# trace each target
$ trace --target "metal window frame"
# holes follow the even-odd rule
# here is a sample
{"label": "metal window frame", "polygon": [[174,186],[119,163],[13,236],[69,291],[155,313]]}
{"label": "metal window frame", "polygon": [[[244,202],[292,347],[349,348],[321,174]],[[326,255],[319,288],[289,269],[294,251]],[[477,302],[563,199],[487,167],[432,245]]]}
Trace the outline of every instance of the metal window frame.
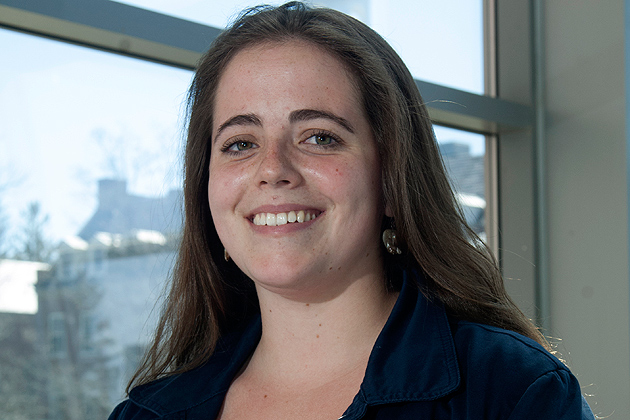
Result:
{"label": "metal window frame", "polygon": [[[194,69],[201,55],[216,36],[220,33],[220,29],[132,6],[107,0],[0,0],[0,27],[7,28],[85,46],[187,69]],[[428,107],[431,119],[437,124],[484,134],[498,134],[502,132],[526,129],[533,125],[534,115],[531,107],[493,97],[476,94],[419,80],[415,80]]]}
{"label": "metal window frame", "polygon": [[[491,223],[487,224],[490,246],[499,258],[508,279],[514,270],[525,287],[515,291],[525,296],[519,303],[523,306],[534,306],[532,311],[524,310],[543,323],[548,315],[546,274],[543,267],[535,272],[527,267],[544,256],[544,248],[537,243],[542,239],[540,227],[544,227],[544,200],[540,202],[544,173],[530,178],[528,170],[541,166],[541,162],[526,157],[541,123],[542,106],[531,98],[537,97],[531,87],[531,73],[540,74],[540,69],[529,70],[536,48],[525,54],[518,45],[535,32],[532,26],[539,17],[532,13],[528,18],[530,26],[521,32],[517,43],[514,35],[523,19],[523,8],[530,9],[532,0],[513,2],[509,0],[484,0],[484,10],[486,95],[480,95],[420,80],[416,80],[434,123],[445,126],[486,135],[488,195]],[[185,69],[193,70],[202,54],[221,30],[217,28],[109,0],[0,0],[0,27],[19,31]],[[522,68],[515,68],[513,64],[529,53]],[[528,209],[532,202],[536,216],[532,218]],[[529,292],[530,284],[538,288],[534,296]],[[531,261],[527,261],[529,250],[534,249]],[[520,249],[528,250],[514,258]]]}

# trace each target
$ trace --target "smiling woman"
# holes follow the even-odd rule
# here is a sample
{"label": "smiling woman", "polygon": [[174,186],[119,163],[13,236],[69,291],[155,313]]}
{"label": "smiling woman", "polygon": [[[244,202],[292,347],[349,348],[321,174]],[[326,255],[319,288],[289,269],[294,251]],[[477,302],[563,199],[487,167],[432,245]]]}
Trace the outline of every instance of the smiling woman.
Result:
{"label": "smiling woman", "polygon": [[[213,135],[209,170],[208,195],[213,222],[224,246],[239,268],[255,283],[261,304],[266,292],[285,293],[302,302],[323,300],[317,294],[326,291],[326,300],[333,299],[331,293],[340,294],[356,281],[384,284],[382,261],[378,247],[384,210],[378,149],[363,109],[357,106],[360,97],[351,74],[337,58],[313,44],[301,41],[287,41],[282,43],[254,46],[237,54],[225,68],[216,92],[213,126],[219,127]],[[303,213],[305,218],[300,224],[283,223],[292,212],[296,216]],[[266,223],[253,223],[255,218],[261,219],[263,213]],[[322,276],[327,270],[334,274]]]}
{"label": "smiling woman", "polygon": [[425,107],[411,75],[395,52],[374,31],[352,18],[330,9],[311,9],[295,1],[282,6],[251,9],[217,39],[200,64],[190,92],[189,127],[185,161],[185,231],[171,291],[153,345],[131,384],[129,398],[112,413],[111,419],[197,418],[404,419],[432,418],[467,419],[593,419],[573,374],[549,352],[546,341],[507,296],[499,271],[490,253],[466,222],[448,182]]}

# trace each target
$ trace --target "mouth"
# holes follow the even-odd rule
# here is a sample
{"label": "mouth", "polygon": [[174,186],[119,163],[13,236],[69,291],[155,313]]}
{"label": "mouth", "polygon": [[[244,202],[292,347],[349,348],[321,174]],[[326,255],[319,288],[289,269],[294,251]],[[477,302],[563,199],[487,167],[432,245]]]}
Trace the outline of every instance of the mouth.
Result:
{"label": "mouth", "polygon": [[298,211],[294,211],[274,213],[259,213],[252,215],[249,219],[254,225],[261,226],[278,226],[293,223],[303,223],[311,221],[321,215],[322,211],[314,210],[300,210]]}

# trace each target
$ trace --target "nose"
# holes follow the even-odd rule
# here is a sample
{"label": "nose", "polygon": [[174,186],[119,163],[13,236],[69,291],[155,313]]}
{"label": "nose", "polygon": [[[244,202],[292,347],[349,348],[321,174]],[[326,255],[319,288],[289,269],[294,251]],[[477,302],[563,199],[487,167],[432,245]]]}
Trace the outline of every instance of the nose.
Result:
{"label": "nose", "polygon": [[261,158],[258,168],[257,175],[259,185],[295,187],[301,182],[301,176],[294,158],[292,158],[291,153],[290,146],[282,143],[278,144],[270,144],[265,147],[266,150],[262,151]]}

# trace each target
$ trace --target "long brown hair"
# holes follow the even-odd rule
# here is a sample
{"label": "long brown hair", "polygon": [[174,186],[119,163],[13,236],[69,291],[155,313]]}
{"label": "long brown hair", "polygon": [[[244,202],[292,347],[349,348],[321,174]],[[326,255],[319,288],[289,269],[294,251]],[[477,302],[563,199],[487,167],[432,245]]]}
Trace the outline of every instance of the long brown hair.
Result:
{"label": "long brown hair", "polygon": [[340,59],[353,71],[381,155],[384,198],[392,210],[399,239],[405,252],[399,256],[386,256],[386,268],[398,265],[424,273],[425,282],[419,286],[428,297],[441,302],[453,316],[515,331],[531,338],[548,347],[544,338],[507,295],[498,266],[492,255],[466,223],[447,178],[426,108],[410,73],[398,55],[377,33],[361,22],[334,10],[308,7],[298,2],[291,2],[279,7],[262,6],[246,10],[235,23],[218,37],[201,60],[189,93],[188,104],[188,135],[185,153],[185,221],[180,252],[174,271],[171,289],[152,344],[143,363],[130,382],[128,388],[168,375],[188,370],[200,365],[210,357],[220,335],[249,313],[257,311],[256,298],[249,283],[235,265],[224,261],[223,250],[212,221],[207,194],[214,97],[222,72],[230,60],[246,47],[265,42],[283,42],[298,39],[316,44]]}

